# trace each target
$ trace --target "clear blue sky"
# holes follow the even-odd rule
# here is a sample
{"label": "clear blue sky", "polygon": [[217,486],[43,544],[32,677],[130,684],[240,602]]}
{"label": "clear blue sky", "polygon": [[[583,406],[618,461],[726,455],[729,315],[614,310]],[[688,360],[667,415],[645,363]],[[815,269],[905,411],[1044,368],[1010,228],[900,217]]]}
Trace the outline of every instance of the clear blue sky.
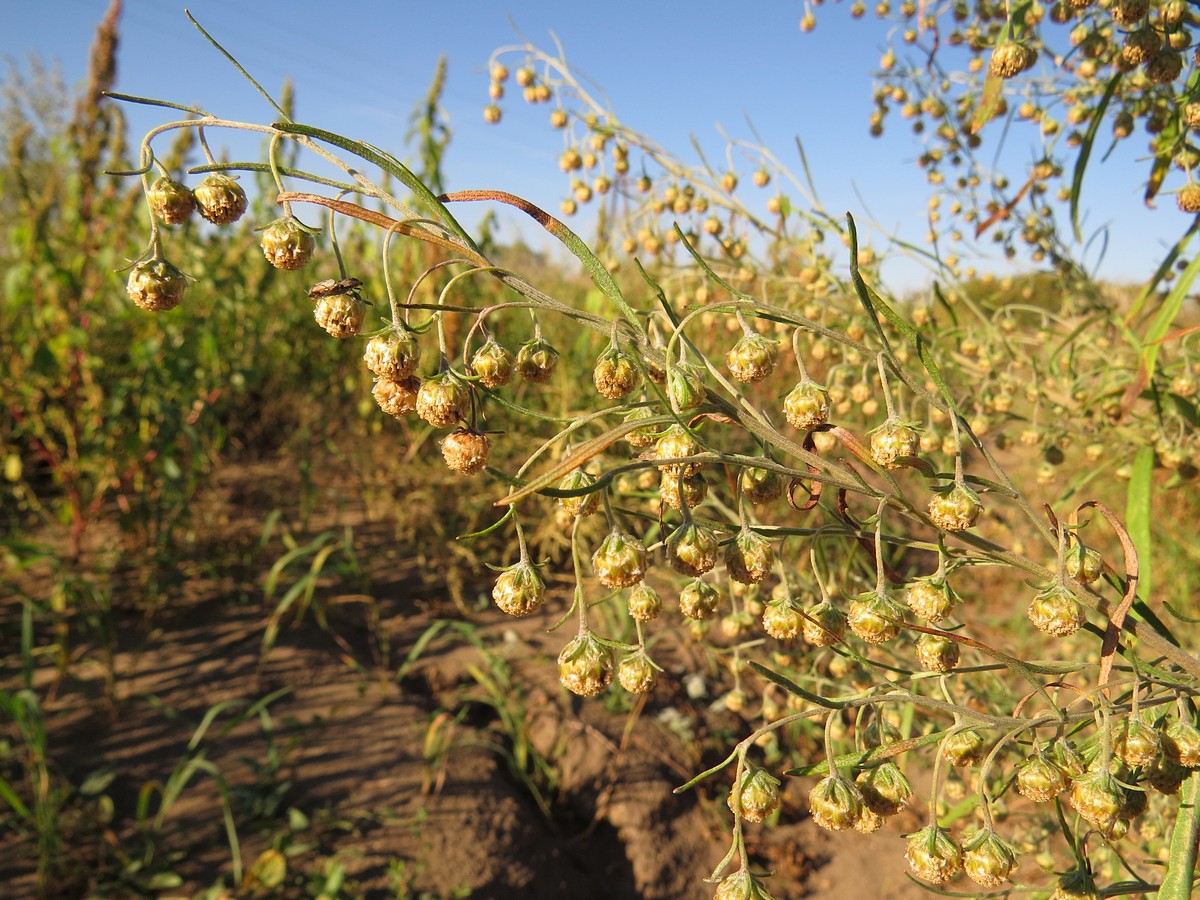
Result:
{"label": "clear blue sky", "polygon": [[[547,107],[527,108],[510,88],[503,125],[489,127],[481,118],[487,90],[486,61],[494,48],[526,38],[547,48],[556,35],[573,64],[600,84],[622,121],[690,160],[692,135],[717,159],[725,146],[717,128],[747,139],[747,116],[779,157],[792,164],[795,137],[803,141],[822,201],[833,212],[853,211],[860,222],[873,220],[915,242],[923,241],[927,193],[924,178],[912,162],[921,149],[894,112],[883,140],[867,135],[873,72],[887,43],[887,25],[867,18],[852,22],[844,4],[821,6],[816,31],[804,35],[798,25],[805,6],[796,0],[736,5],[699,0],[684,4],[605,0],[599,3],[531,2],[362,2],[194,0],[189,9],[271,91],[290,75],[297,87],[297,118],[404,154],[402,144],[412,106],[425,94],[439,54],[450,58],[444,104],[455,132],[445,168],[450,189],[489,187],[512,191],[554,211],[568,187],[556,164],[563,140],[546,125]],[[126,0],[121,29],[118,90],[198,105],[222,117],[270,122],[271,110],[189,25],[181,4],[159,0]],[[1085,188],[1088,227],[1109,226],[1109,250],[1100,273],[1118,280],[1143,280],[1187,223],[1169,195],[1148,211],[1141,200],[1144,139],[1138,138],[1089,173]],[[47,0],[9,5],[2,52],[20,62],[31,53],[59,62],[69,85],[83,80],[93,28],[108,4],[103,0]],[[163,120],[163,110],[127,109],[135,137]],[[1032,132],[1009,137],[1013,151],[1028,158],[1037,139]],[[898,262],[889,276],[909,284],[922,277]],[[504,214],[502,222],[516,224],[516,214]]]}

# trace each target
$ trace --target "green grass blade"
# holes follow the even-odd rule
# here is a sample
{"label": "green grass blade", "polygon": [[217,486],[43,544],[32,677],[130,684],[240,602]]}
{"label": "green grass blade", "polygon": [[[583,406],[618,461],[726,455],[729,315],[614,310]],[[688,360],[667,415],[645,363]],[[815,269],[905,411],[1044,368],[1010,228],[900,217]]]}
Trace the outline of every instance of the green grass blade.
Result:
{"label": "green grass blade", "polygon": [[1134,460],[1132,476],[1128,484],[1126,514],[1126,527],[1137,550],[1139,562],[1138,585],[1138,594],[1144,600],[1151,596],[1152,586],[1152,538],[1151,531],[1154,453],[1153,446],[1140,448]]}
{"label": "green grass blade", "polygon": [[1109,103],[1123,77],[1123,73],[1117,72],[1109,82],[1103,96],[1093,112],[1091,122],[1080,144],[1073,174],[1070,195],[1070,217],[1076,240],[1083,241],[1079,221],[1079,201],[1081,196],[1083,179],[1097,133],[1105,117],[1105,113]]}
{"label": "green grass blade", "polygon": [[1186,780],[1182,793],[1175,825],[1172,834],[1166,872],[1157,896],[1161,900],[1186,900],[1192,896],[1192,887],[1195,876],[1197,845],[1200,833],[1200,779],[1194,774]]}

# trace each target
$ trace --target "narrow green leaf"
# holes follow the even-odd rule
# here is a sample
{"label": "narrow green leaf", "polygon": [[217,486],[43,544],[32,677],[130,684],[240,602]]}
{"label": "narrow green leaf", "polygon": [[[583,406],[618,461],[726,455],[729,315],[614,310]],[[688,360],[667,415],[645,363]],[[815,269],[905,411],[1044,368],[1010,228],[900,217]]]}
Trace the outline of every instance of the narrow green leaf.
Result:
{"label": "narrow green leaf", "polygon": [[1192,887],[1195,876],[1197,845],[1200,829],[1200,779],[1193,773],[1185,782],[1171,839],[1166,872],[1157,895],[1160,900],[1186,900],[1192,896]]}
{"label": "narrow green leaf", "polygon": [[1152,538],[1151,531],[1154,449],[1148,446],[1140,448],[1134,460],[1132,476],[1128,484],[1126,514],[1126,527],[1137,550],[1139,565],[1138,595],[1145,601],[1152,595]]}
{"label": "narrow green leaf", "polygon": [[1079,203],[1084,175],[1097,133],[1104,119],[1107,108],[1124,74],[1118,71],[1110,80],[1102,99],[1093,112],[1092,119],[1080,145],[1073,174],[1070,196],[1070,216],[1076,240],[1082,241],[1081,229],[1079,223]]}

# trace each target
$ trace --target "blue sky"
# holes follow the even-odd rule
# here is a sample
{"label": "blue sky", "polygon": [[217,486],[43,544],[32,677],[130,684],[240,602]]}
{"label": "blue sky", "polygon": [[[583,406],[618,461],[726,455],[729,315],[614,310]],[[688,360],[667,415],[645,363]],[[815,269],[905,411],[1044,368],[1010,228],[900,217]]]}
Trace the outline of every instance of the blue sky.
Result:
{"label": "blue sky", "polygon": [[[823,205],[920,242],[925,232],[926,183],[913,161],[921,149],[894,113],[883,140],[867,135],[873,72],[886,45],[888,25],[869,18],[852,22],[844,3],[819,7],[817,30],[805,35],[798,26],[805,5],[794,0],[736,5],[697,0],[686,5],[618,0],[590,4],[554,2],[354,2],[194,0],[189,9],[271,91],[290,74],[297,87],[297,119],[400,152],[411,109],[426,92],[438,55],[448,54],[449,74],[444,103],[455,131],[445,168],[451,190],[486,187],[508,190],[554,211],[568,188],[556,164],[563,138],[546,125],[547,107],[527,108],[510,88],[503,124],[489,127],[480,116],[487,92],[486,63],[493,49],[526,38],[547,48],[556,35],[573,65],[596,81],[624,122],[689,160],[692,135],[716,159],[724,152],[720,129],[735,137],[749,138],[748,118],[779,157],[792,164],[795,137],[802,139]],[[193,29],[178,4],[161,0],[126,0],[122,23],[117,89],[201,106],[222,117],[268,122],[272,111]],[[1118,280],[1143,280],[1187,223],[1168,196],[1148,211],[1140,199],[1146,169],[1139,137],[1093,170],[1084,186],[1088,228],[1108,227],[1109,249],[1100,273]],[[105,0],[47,0],[15,5],[7,11],[3,52],[19,62],[31,53],[59,62],[69,85],[83,80],[93,28],[107,6]],[[164,120],[162,110],[130,108],[127,115],[136,136]],[[893,290],[920,282],[921,274],[899,262],[889,274]],[[1032,132],[1009,136],[1010,149],[1028,159],[1037,140]],[[232,155],[254,154],[256,145],[233,141]],[[517,215],[504,212],[501,222],[516,225]],[[213,135],[214,150],[228,138]]]}

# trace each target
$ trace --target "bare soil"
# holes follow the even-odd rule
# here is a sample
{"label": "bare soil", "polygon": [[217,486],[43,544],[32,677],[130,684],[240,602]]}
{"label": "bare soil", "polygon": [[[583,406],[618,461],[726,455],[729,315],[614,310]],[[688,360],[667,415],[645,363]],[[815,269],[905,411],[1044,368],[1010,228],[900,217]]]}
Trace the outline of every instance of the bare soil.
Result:
{"label": "bare soil", "polygon": [[[223,567],[186,566],[168,607],[148,615],[123,612],[111,691],[100,666],[85,659],[60,676],[50,666],[39,672],[53,772],[77,786],[98,770],[115,776],[102,790],[112,807],[75,795],[64,801],[65,861],[42,890],[50,897],[194,896],[221,879],[233,884],[232,854],[224,826],[222,790],[231,803],[247,877],[228,897],[316,896],[321,878],[340,868],[343,896],[450,898],[709,898],[715,888],[704,880],[728,849],[727,774],[679,795],[672,790],[723,756],[717,749],[746,725],[686,695],[681,663],[643,703],[580,701],[559,687],[552,662],[563,637],[546,633],[565,604],[518,621],[482,604],[465,612],[450,596],[445,572],[424,563],[392,528],[334,492],[324,492],[298,542],[350,526],[360,571],[321,575],[317,595],[326,618],[287,616],[274,647],[263,653],[262,636],[278,597],[307,570],[308,559],[287,574],[271,602],[262,595],[268,568],[284,551],[277,534],[261,552],[256,549],[266,512],[301,490],[289,468],[266,461],[222,470],[204,499],[197,556],[235,561]],[[785,812],[775,827],[748,826],[748,844],[757,866],[777,873],[768,886],[776,898],[888,896],[899,900],[924,894],[905,874],[899,823],[876,835],[829,835],[806,819],[801,779],[786,779]],[[0,828],[0,881],[8,898],[36,897],[38,849],[29,837]],[[212,767],[187,779],[148,844],[138,824],[140,802],[153,820],[164,789],[191,759]],[[484,569],[458,591],[470,602],[486,591],[490,576]],[[690,740],[665,725],[661,713],[671,707],[693,727]],[[261,714],[226,728],[246,705],[273,695]],[[447,623],[411,662],[405,660],[433,622]],[[17,671],[0,671],[6,691],[20,684]],[[264,864],[286,858],[286,869],[271,877]],[[206,713],[227,702],[198,739]],[[455,638],[467,621],[475,642]]]}

